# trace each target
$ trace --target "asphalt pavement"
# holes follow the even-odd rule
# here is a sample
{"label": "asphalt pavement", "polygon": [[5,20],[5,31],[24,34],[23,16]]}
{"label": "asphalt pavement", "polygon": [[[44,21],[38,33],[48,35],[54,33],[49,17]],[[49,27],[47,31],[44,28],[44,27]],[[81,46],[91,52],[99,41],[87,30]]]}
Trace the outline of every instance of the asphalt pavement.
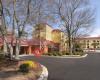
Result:
{"label": "asphalt pavement", "polygon": [[48,68],[49,74],[48,80],[100,80],[100,53],[89,53],[87,57],[83,58],[76,58],[78,59],[74,58],[59,58],[45,57],[41,56],[43,57],[39,57],[27,56],[21,58],[28,60],[32,60],[37,61],[42,64]]}

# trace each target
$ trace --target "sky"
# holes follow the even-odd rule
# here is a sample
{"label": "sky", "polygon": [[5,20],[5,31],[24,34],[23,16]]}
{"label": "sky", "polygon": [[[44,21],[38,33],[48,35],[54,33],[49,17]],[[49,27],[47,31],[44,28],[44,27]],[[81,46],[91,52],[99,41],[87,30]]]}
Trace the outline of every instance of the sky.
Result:
{"label": "sky", "polygon": [[95,37],[100,36],[100,0],[90,0],[91,4],[95,9],[95,14],[96,18],[95,16],[95,22],[93,26],[93,28],[94,28],[90,34],[90,36],[91,36]]}
{"label": "sky", "polygon": [[[90,5],[91,5],[94,10],[95,8],[94,12],[95,10],[94,15],[95,13],[95,21],[92,26],[92,28],[94,29],[90,30],[89,36],[90,34],[90,37],[96,37],[100,36],[100,0],[90,0]],[[55,24],[57,25],[54,25],[55,29],[56,28],[60,25]]]}
{"label": "sky", "polygon": [[[93,26],[93,30],[91,31],[90,36],[95,37],[100,36],[100,0],[90,0],[90,2],[93,7],[94,9],[95,7],[95,14],[96,18],[95,16],[95,23],[91,26]],[[58,24],[54,25],[54,26],[56,29],[59,25],[60,24],[56,25]]]}

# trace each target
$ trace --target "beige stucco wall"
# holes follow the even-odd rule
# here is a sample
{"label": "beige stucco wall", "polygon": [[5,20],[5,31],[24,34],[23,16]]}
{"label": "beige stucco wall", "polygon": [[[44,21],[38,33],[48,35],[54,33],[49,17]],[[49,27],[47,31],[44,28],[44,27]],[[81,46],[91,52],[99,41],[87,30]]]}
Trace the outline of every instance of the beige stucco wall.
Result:
{"label": "beige stucco wall", "polygon": [[79,41],[82,45],[82,48],[87,49],[92,48],[90,49],[94,49],[93,43],[94,43],[95,40],[95,43],[99,43],[99,44],[95,47],[99,49],[100,48],[100,39],[96,39],[96,38],[91,39],[87,38],[88,39],[82,39]]}
{"label": "beige stucco wall", "polygon": [[33,34],[33,38],[39,38],[49,40],[51,41],[52,39],[52,29],[53,31],[52,27],[48,26],[50,25],[44,24],[39,25],[41,26],[37,26],[40,27],[40,30],[35,30]]}
{"label": "beige stucco wall", "polygon": [[46,25],[46,34],[45,32],[46,36],[46,40],[48,40],[52,41],[52,31],[53,29],[48,25]]}
{"label": "beige stucco wall", "polygon": [[56,43],[60,43],[59,47],[59,51],[66,51],[67,49],[66,37],[64,33],[63,32],[58,30],[59,31],[53,31],[52,34],[52,41]]}
{"label": "beige stucco wall", "polygon": [[36,26],[34,31],[33,34],[33,40],[34,38],[38,38],[41,39],[39,38],[45,39],[46,33],[45,35],[46,28],[44,24],[40,24]]}
{"label": "beige stucco wall", "polygon": [[52,31],[52,41],[56,43],[60,43],[61,41],[61,32],[59,31]]}
{"label": "beige stucco wall", "polygon": [[66,51],[67,49],[66,36],[63,31],[62,33],[61,31],[61,35],[60,48],[61,51]]}
{"label": "beige stucco wall", "polygon": [[64,42],[66,42],[66,38],[65,34],[61,31],[57,29],[53,29],[51,26],[44,24],[43,23],[40,27],[39,25],[40,29],[39,30],[35,30],[33,34],[33,40],[34,38],[45,39],[51,41],[53,41],[55,43],[59,43],[60,44],[59,47],[60,52],[61,51],[65,51],[67,48],[67,43]]}

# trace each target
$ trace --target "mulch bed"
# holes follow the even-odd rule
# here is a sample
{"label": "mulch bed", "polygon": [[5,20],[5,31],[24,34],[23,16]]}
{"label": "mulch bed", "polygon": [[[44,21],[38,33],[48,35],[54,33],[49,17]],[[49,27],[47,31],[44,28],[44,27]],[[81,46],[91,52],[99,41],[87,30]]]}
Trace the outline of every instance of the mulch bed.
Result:
{"label": "mulch bed", "polygon": [[0,60],[0,80],[37,80],[37,79],[40,75],[42,71],[42,70],[41,66],[39,66],[35,69],[34,70],[30,70],[29,73],[22,73],[17,70],[19,70],[18,66],[19,68],[18,63],[22,61],[11,60],[5,59],[2,60]]}

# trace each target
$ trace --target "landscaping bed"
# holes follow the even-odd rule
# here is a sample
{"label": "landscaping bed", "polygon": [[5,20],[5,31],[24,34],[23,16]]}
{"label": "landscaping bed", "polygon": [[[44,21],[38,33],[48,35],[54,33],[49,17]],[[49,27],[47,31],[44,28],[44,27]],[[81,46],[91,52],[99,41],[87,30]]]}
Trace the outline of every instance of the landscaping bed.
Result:
{"label": "landscaping bed", "polygon": [[67,52],[62,52],[54,51],[52,52],[46,53],[43,55],[48,56],[82,56],[86,54],[83,52],[75,52],[72,54],[71,54]]}
{"label": "landscaping bed", "polygon": [[[3,59],[1,60],[0,58],[0,80],[37,80],[40,76],[42,72],[42,68],[39,63],[33,62],[36,64],[34,66],[36,67],[32,68],[30,68],[32,69],[27,72],[21,72],[20,68],[19,70],[20,67],[19,66],[24,63],[26,62],[26,61],[17,61],[13,60]],[[32,67],[34,65],[30,66]],[[27,61],[28,62],[29,62],[31,61]]]}

